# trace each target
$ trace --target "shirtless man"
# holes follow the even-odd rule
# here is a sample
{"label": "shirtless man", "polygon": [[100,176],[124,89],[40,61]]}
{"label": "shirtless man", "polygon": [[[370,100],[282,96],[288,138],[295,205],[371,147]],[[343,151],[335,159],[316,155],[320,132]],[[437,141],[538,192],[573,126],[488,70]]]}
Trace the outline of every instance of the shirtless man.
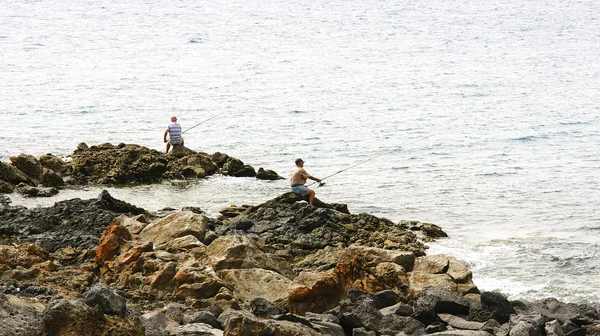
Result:
{"label": "shirtless man", "polygon": [[321,179],[314,177],[307,173],[303,167],[305,162],[299,158],[295,160],[296,167],[292,173],[290,178],[291,190],[295,193],[301,196],[306,196],[308,193],[309,199],[308,203],[312,206],[315,195],[315,192],[307,187],[305,184],[308,178],[317,182],[321,182]]}

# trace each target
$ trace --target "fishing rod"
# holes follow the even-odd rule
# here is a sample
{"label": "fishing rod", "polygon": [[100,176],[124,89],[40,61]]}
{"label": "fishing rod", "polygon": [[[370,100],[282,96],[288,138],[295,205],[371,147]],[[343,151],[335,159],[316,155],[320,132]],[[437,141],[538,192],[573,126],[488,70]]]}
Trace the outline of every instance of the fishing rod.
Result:
{"label": "fishing rod", "polygon": [[[397,145],[394,149],[381,153],[366,160],[336,172],[321,179],[321,181],[338,174],[342,172],[350,169],[368,162],[372,160],[382,156],[393,152],[403,147]],[[313,184],[319,183],[318,187],[323,186],[326,184],[323,182],[314,182],[312,183],[307,186],[315,185]],[[417,140],[423,140],[428,138],[432,136],[434,134],[431,134],[428,136]]]}
{"label": "fishing rod", "polygon": [[182,134],[202,124],[208,121],[213,119],[218,116],[222,114],[224,112],[220,113],[219,113],[193,126],[182,132]]}

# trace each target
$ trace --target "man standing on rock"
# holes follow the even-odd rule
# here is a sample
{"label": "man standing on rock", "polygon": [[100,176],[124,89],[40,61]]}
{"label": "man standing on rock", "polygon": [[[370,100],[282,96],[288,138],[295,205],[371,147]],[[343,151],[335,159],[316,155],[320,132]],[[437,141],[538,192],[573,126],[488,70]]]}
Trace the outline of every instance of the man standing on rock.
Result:
{"label": "man standing on rock", "polygon": [[[184,140],[182,136],[182,129],[179,123],[177,123],[177,119],[176,115],[171,117],[171,122],[168,126],[164,133],[164,142],[167,142],[166,149],[167,154],[172,144],[174,148],[174,146],[179,145],[184,146]],[[169,140],[167,140],[167,134],[169,134]]]}
{"label": "man standing on rock", "polygon": [[307,179],[311,179],[317,182],[321,182],[321,179],[311,176],[303,167],[305,162],[299,158],[295,160],[296,167],[292,173],[290,179],[291,187],[291,191],[301,196],[306,196],[308,193],[309,199],[308,203],[312,206],[315,196],[315,192],[307,187],[305,184]]}

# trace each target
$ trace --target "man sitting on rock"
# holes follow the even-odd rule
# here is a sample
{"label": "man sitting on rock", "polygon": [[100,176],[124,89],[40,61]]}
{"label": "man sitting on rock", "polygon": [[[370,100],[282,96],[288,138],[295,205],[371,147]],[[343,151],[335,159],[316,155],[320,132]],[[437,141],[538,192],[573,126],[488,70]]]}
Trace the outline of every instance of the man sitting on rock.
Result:
{"label": "man sitting on rock", "polygon": [[[179,145],[184,146],[184,140],[182,136],[182,129],[179,123],[177,123],[177,119],[176,115],[171,117],[171,122],[168,126],[164,133],[164,142],[167,142],[166,148],[166,153],[168,153],[171,145],[175,146]],[[167,141],[167,134],[169,134],[169,140]]]}
{"label": "man sitting on rock", "polygon": [[315,196],[315,192],[307,187],[305,184],[307,179],[311,179],[318,182],[321,182],[321,179],[311,176],[303,167],[305,162],[299,158],[295,160],[296,167],[292,173],[290,179],[291,187],[291,191],[301,196],[305,196],[308,194],[309,198],[308,203],[312,206]]}

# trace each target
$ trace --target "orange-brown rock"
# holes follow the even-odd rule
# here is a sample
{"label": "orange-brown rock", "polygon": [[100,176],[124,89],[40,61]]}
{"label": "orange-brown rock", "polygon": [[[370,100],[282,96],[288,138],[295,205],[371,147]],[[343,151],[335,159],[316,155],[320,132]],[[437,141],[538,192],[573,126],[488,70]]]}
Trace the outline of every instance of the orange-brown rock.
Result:
{"label": "orange-brown rock", "polygon": [[96,250],[97,255],[96,260],[99,265],[101,265],[108,261],[112,261],[116,255],[120,254],[124,250],[128,249],[127,243],[133,238],[127,229],[119,224],[118,220],[114,220],[110,226],[106,228],[99,240],[98,247]]}
{"label": "orange-brown rock", "polygon": [[307,272],[303,272],[296,278],[291,286],[291,290],[288,295],[289,308],[292,313],[301,314],[308,312],[313,312],[320,313],[333,308],[337,306],[341,300],[345,298],[346,292],[339,281],[337,275],[331,271],[326,273]]}

